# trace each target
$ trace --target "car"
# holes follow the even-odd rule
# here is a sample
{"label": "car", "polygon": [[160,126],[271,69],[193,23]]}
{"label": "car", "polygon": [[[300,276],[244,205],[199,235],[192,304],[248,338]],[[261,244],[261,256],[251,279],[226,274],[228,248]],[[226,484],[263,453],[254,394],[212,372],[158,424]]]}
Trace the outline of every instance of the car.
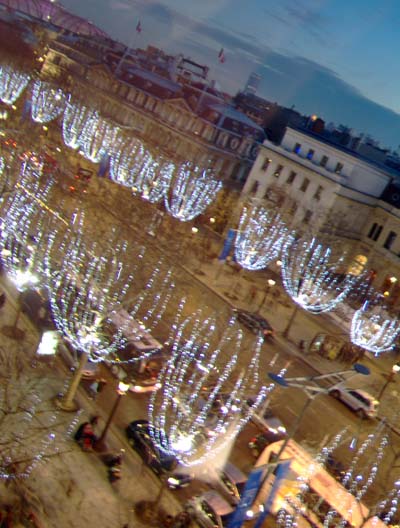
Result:
{"label": "car", "polygon": [[178,461],[175,457],[164,452],[154,444],[153,438],[151,430],[153,426],[146,420],[135,420],[128,425],[126,429],[127,438],[130,444],[142,458],[143,460],[158,477],[165,476],[167,484],[170,489],[179,489],[188,486],[193,479],[193,476],[177,469]]}
{"label": "car", "polygon": [[[265,432],[269,433],[273,439],[272,441],[279,440],[285,437],[287,433],[286,427],[283,423],[278,417],[274,415],[272,410],[268,407],[263,406],[255,411],[251,416],[250,420],[256,425],[260,428],[265,430]],[[255,403],[255,398],[247,398],[246,403],[248,408],[252,407]]]}
{"label": "car", "polygon": [[249,439],[248,446],[252,453],[256,459],[268,445],[276,441],[284,439],[287,435],[284,433],[273,433],[269,431],[264,431]]}
{"label": "car", "polygon": [[265,338],[272,338],[274,335],[274,330],[268,321],[262,316],[256,313],[245,310],[235,310],[236,314],[237,320],[245,326],[255,334],[263,334]]}
{"label": "car", "polygon": [[149,378],[137,380],[130,386],[129,391],[140,394],[144,393],[155,392],[161,388],[161,383],[155,378]]}
{"label": "car", "polygon": [[339,386],[332,387],[328,394],[342,402],[355,412],[359,417],[364,419],[376,417],[379,404],[379,401],[366,391],[361,389],[344,387],[345,386]]}
{"label": "car", "polygon": [[190,499],[185,505],[185,509],[190,514],[192,519],[196,521],[198,525],[204,528],[224,528],[229,517],[234,510],[234,506],[230,504],[216,491],[211,490]]}
{"label": "car", "polygon": [[219,478],[214,481],[212,485],[231,505],[235,506],[239,504],[243,490],[248,478],[239,468],[230,462],[226,462],[225,466],[219,471]]}

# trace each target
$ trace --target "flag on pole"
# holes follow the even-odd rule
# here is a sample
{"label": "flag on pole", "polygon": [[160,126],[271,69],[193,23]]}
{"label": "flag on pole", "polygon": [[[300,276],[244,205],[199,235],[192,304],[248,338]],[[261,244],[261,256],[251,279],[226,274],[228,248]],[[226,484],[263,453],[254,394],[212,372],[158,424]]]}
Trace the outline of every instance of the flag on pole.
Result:
{"label": "flag on pole", "polygon": [[221,48],[221,49],[218,55],[218,58],[221,63],[224,63],[225,61],[225,55],[224,48]]}
{"label": "flag on pole", "polygon": [[137,33],[141,33],[142,29],[141,25],[141,21],[139,20],[137,24],[136,29]]}

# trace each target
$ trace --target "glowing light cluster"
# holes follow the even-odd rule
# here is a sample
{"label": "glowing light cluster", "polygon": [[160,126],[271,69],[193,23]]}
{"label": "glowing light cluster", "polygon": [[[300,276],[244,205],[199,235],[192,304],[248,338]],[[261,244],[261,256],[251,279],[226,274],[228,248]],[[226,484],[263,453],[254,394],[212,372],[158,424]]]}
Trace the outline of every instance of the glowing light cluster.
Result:
{"label": "glowing light cluster", "polygon": [[157,203],[166,197],[167,192],[170,185],[172,174],[175,167],[173,163],[165,161],[160,157],[153,157],[150,152],[147,152],[145,156],[143,164],[137,174],[134,186],[141,195],[142,198],[152,203]]}
{"label": "glowing light cluster", "polygon": [[236,260],[243,268],[251,270],[259,270],[267,267],[269,263],[277,259],[281,251],[282,245],[288,232],[284,222],[281,219],[279,215],[273,215],[260,205],[250,205],[243,208],[235,241],[235,256]]}
{"label": "glowing light cluster", "polygon": [[[154,442],[164,451],[174,455],[185,465],[191,466],[201,464],[221,452],[233,440],[272,387],[257,389],[259,358],[262,342],[261,338],[257,339],[252,358],[244,371],[237,368],[237,361],[241,346],[242,332],[234,329],[235,319],[231,320],[221,336],[218,331],[214,318],[204,319],[197,313],[179,325],[173,341],[171,357],[165,366],[159,378],[162,388],[153,393],[149,407],[149,420],[153,426],[152,431]],[[258,394],[254,407],[247,406],[245,402],[249,393],[253,395]]]}
{"label": "glowing light cluster", "polygon": [[43,182],[41,179],[43,166],[41,161],[33,155],[30,159],[23,162],[18,181],[14,193],[10,194],[4,204],[2,210],[3,223],[0,238],[2,261],[6,271],[20,290],[25,289],[28,285],[36,283],[39,275],[42,271],[43,256],[46,252],[48,247],[47,233],[50,228],[50,220],[48,212],[44,207],[52,187],[52,181]]}
{"label": "glowing light cluster", "polygon": [[192,220],[206,209],[215,198],[222,186],[222,183],[213,177],[209,170],[203,169],[187,161],[180,165],[175,171],[168,194],[165,198],[165,206],[168,212],[174,217],[184,222]]}
{"label": "glowing light cluster", "polygon": [[66,103],[66,96],[62,90],[47,82],[39,80],[36,80],[33,85],[32,89],[31,112],[32,119],[36,122],[41,123],[46,123],[51,121],[60,115],[64,111]]}
{"label": "glowing light cluster", "polygon": [[100,116],[96,110],[87,120],[81,136],[81,151],[85,158],[94,163],[99,163],[106,154],[112,154],[118,137],[119,129],[108,121]]}
{"label": "glowing light cluster", "polygon": [[354,313],[351,324],[350,335],[352,343],[365,349],[377,355],[381,353],[393,350],[397,338],[400,334],[400,321],[396,318],[390,317],[383,307],[377,306],[373,307],[367,301],[361,308]]}
{"label": "glowing light cluster", "polygon": [[110,156],[110,176],[113,181],[124,186],[131,187],[137,187],[136,178],[137,172],[139,171],[145,155],[146,154],[146,150],[142,142],[137,139],[132,139],[127,143],[123,144]]}
{"label": "glowing light cluster", "polygon": [[114,353],[126,343],[121,329],[113,334],[105,331],[105,324],[109,319],[109,315],[120,303],[126,293],[131,278],[129,273],[124,273],[124,264],[123,259],[127,251],[127,243],[111,241],[107,249],[102,249],[95,243],[87,244],[83,241],[82,230],[83,220],[75,221],[75,229],[68,230],[61,243],[57,241],[56,235],[52,235],[52,247],[45,259],[46,271],[46,281],[53,315],[57,328],[69,341],[73,347],[88,355],[90,361],[100,361],[110,354]]}
{"label": "glowing light cluster", "polygon": [[14,104],[28,84],[30,80],[29,74],[15,70],[9,66],[5,65],[0,65],[0,99],[4,104],[10,105]]}
{"label": "glowing light cluster", "polygon": [[359,281],[359,277],[343,273],[345,262],[343,255],[333,260],[331,248],[322,246],[314,237],[310,240],[304,239],[296,240],[290,236],[282,247],[282,265],[281,269],[283,286],[295,303],[312,313],[316,314],[333,310],[338,303],[342,302]]}
{"label": "glowing light cluster", "polygon": [[63,140],[66,146],[76,150],[81,146],[83,133],[88,121],[92,115],[94,111],[79,103],[74,103],[68,102],[63,115],[62,130]]}

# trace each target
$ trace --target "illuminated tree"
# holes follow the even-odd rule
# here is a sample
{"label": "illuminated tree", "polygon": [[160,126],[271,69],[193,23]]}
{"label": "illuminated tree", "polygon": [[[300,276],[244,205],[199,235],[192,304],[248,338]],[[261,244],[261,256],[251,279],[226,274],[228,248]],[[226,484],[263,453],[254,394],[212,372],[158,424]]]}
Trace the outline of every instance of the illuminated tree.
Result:
{"label": "illuminated tree", "polygon": [[355,312],[352,319],[350,334],[352,343],[369,351],[377,355],[383,352],[387,352],[394,349],[396,340],[400,333],[400,321],[396,318],[390,317],[383,306],[373,306],[365,302],[362,307]]}
{"label": "illuminated tree", "polygon": [[210,170],[203,169],[196,165],[190,162],[185,162],[177,167],[172,180],[169,191],[165,198],[165,206],[168,212],[174,217],[184,222],[192,220],[206,209],[215,198],[223,184],[215,178]]}
{"label": "illuminated tree", "polygon": [[98,362],[111,355],[124,345],[125,339],[121,329],[114,332],[107,332],[107,326],[112,311],[118,308],[126,293],[131,277],[125,263],[128,256],[126,243],[109,240],[107,249],[101,248],[97,242],[89,243],[84,242],[82,234],[82,222],[75,219],[78,225],[73,229],[68,230],[61,243],[54,247],[57,239],[55,234],[52,239],[52,247],[45,259],[46,271],[46,280],[54,320],[57,328],[75,349],[81,353],[81,361],[68,390],[59,403],[62,408],[69,410],[75,409],[73,399],[87,361]]}
{"label": "illuminated tree", "polygon": [[30,74],[13,69],[10,65],[0,65],[0,100],[7,105],[13,105],[20,96],[22,92],[26,87],[30,80]]}
{"label": "illuminated tree", "polygon": [[244,205],[242,212],[235,241],[235,254],[236,260],[243,268],[251,270],[259,270],[267,267],[269,263],[277,259],[281,251],[282,246],[288,233],[285,223],[281,219],[279,214],[273,214],[260,205],[254,204]]}
{"label": "illuminated tree", "polygon": [[63,91],[59,88],[47,82],[39,80],[36,80],[33,85],[32,90],[31,112],[33,121],[40,123],[46,123],[53,120],[64,111],[66,102],[66,97]]}
{"label": "illuminated tree", "polygon": [[[155,443],[164,451],[175,456],[185,465],[200,465],[224,451],[263,400],[271,389],[264,386],[259,387],[258,368],[260,350],[263,339],[259,337],[249,363],[242,371],[237,365],[243,333],[235,328],[234,319],[229,322],[226,329],[219,335],[216,322],[213,318],[203,320],[199,313],[182,322],[177,329],[172,348],[172,354],[160,376],[161,389],[153,393],[149,409],[149,419],[154,427],[153,434]],[[245,399],[248,394],[257,394],[254,406],[248,406]]]}

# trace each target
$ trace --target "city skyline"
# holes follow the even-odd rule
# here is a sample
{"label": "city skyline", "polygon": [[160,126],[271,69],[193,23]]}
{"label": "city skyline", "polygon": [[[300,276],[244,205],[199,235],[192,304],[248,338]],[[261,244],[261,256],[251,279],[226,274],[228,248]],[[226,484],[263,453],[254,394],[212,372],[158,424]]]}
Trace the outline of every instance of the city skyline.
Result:
{"label": "city skyline", "polygon": [[[270,0],[249,0],[245,6],[238,0],[208,0],[192,5],[182,0],[87,0],[84,4],[77,0],[63,0],[63,5],[71,11],[88,19],[109,33],[111,37],[133,47],[144,47],[151,44],[173,54],[181,53],[210,67],[210,79],[215,79],[222,90],[234,94],[245,86],[248,76],[254,71],[262,76],[258,93],[262,97],[288,107],[294,106],[300,113],[320,115],[327,122],[346,125],[358,132],[369,133],[381,142],[382,146],[397,147],[400,141],[400,103],[395,81],[400,77],[399,69],[394,59],[394,51],[400,43],[400,36],[396,30],[400,16],[400,6],[389,0],[381,5],[377,1],[363,2],[356,0],[352,2],[320,0],[286,0],[277,6]],[[221,63],[218,58],[220,48],[224,49],[225,62]],[[140,20],[140,34],[135,28]]]}

